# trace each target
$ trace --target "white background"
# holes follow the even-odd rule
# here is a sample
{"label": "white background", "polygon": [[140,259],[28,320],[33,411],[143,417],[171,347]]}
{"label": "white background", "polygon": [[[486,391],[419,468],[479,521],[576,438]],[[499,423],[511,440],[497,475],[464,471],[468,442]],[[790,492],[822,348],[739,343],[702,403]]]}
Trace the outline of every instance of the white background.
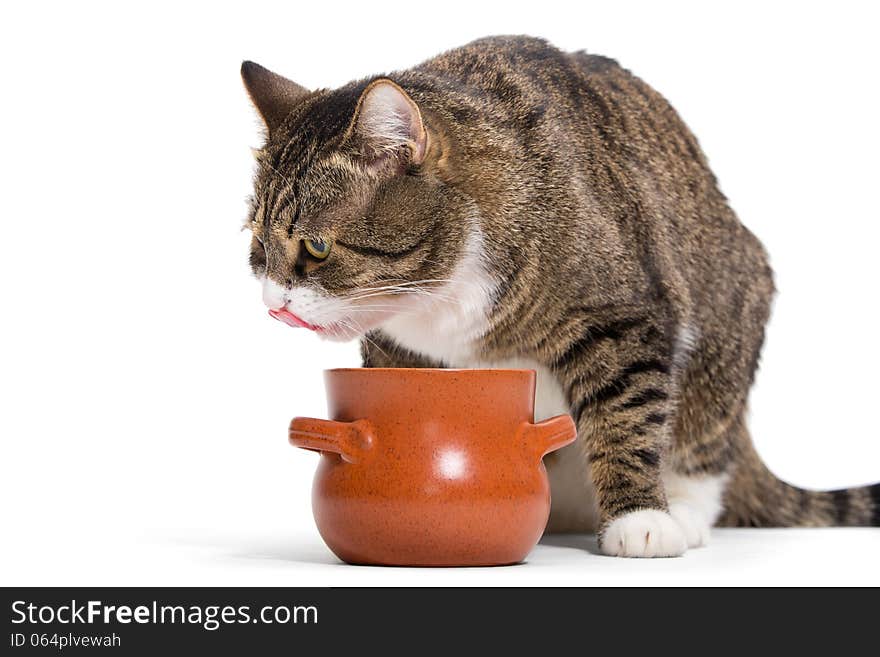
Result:
{"label": "white background", "polygon": [[878,13],[869,3],[777,4],[543,2],[335,3],[143,4],[7,4],[0,22],[3,97],[0,133],[2,356],[0,584],[266,584],[291,585],[426,584],[879,583],[880,530],[715,531],[713,545],[676,560],[644,562],[596,557],[587,537],[541,544],[524,567],[430,571],[344,567],[325,549],[313,526],[308,500],[316,456],[287,446],[286,425],[293,415],[323,416],[322,367],[358,365],[356,345],[332,345],[268,319],[246,264],[248,235],[240,232],[253,167],[248,147],[259,145],[257,123],[238,78],[239,61],[251,58],[310,87],[335,86],[354,78],[407,66],[482,35],[523,32],[548,38],[558,46],[612,55],[667,96],[696,133],[737,213],[770,249],[779,289],[750,421],[758,448],[776,473],[799,485],[822,489],[879,480],[877,320],[878,230]]}

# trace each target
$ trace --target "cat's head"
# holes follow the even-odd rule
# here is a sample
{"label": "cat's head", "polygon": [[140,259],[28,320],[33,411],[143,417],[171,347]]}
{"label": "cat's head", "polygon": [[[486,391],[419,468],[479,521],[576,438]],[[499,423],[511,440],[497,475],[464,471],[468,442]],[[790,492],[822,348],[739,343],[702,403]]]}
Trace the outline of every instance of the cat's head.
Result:
{"label": "cat's head", "polygon": [[263,286],[263,300],[277,318],[313,329],[326,338],[348,340],[373,329],[398,314],[421,311],[436,298],[447,281],[463,273],[456,270],[474,237],[467,198],[450,186],[443,168],[450,166],[442,135],[408,93],[388,78],[355,82],[339,89],[312,92],[254,63],[244,62],[241,71],[245,86],[266,127],[266,141],[256,153],[257,167],[247,226],[253,233],[249,263]]}

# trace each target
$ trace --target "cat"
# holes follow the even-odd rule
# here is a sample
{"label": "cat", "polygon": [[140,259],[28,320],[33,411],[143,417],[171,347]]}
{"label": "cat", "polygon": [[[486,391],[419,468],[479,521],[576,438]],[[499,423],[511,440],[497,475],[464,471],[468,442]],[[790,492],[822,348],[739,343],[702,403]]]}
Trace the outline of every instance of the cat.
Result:
{"label": "cat", "polygon": [[548,532],[596,531],[603,554],[631,557],[669,557],[708,543],[711,526],[880,525],[880,485],[827,492],[801,490],[778,479],[760,461],[746,428],[745,413],[774,293],[773,275],[763,246],[730,209],[694,136],[663,97],[613,60],[584,52],[566,53],[537,38],[508,36],[480,39],[407,70],[353,82],[335,90],[308,90],[250,61],[241,66],[244,85],[267,130],[266,143],[256,152],[257,166],[247,226],[253,231],[249,263],[262,284],[264,303],[284,320],[337,340],[360,339],[364,367],[523,367],[538,372],[536,419],[570,411],[578,427],[578,441],[546,459],[553,496]]}

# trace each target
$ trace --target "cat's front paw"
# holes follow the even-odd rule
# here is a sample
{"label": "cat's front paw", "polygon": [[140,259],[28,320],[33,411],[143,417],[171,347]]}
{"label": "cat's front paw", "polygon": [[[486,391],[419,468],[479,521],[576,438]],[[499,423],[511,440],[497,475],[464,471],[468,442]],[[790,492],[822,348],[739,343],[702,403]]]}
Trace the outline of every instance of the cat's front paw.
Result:
{"label": "cat's front paw", "polygon": [[654,509],[643,509],[626,514],[616,519],[609,524],[602,535],[599,548],[606,554],[611,556],[648,558],[653,557],[673,557],[682,555],[687,549],[688,545],[687,537],[678,522],[667,512]]}

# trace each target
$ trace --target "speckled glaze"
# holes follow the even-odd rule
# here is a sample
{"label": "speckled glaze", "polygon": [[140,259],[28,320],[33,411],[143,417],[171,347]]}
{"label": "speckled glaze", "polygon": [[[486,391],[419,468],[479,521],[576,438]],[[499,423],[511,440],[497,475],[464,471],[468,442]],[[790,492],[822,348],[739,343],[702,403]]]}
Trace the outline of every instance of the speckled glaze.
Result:
{"label": "speckled glaze", "polygon": [[292,445],[322,452],[313,487],[313,513],[322,538],[339,558],[349,563],[424,566],[468,566],[514,564],[523,560],[541,536],[549,516],[550,491],[542,456],[575,440],[575,426],[567,414],[534,425],[535,372],[529,370],[373,369],[329,369],[325,374],[330,420],[294,418],[288,432]]}

